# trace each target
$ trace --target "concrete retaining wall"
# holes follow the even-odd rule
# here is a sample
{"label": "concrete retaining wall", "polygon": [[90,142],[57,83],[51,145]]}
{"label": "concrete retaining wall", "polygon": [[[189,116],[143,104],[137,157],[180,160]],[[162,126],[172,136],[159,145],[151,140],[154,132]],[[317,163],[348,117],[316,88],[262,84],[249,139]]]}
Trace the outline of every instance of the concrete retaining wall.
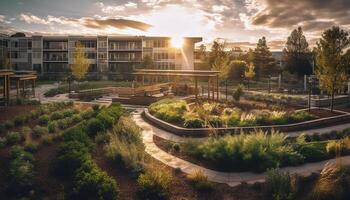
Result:
{"label": "concrete retaining wall", "polygon": [[217,128],[185,128],[174,125],[166,122],[157,118],[150,114],[147,107],[142,114],[143,118],[150,123],[162,129],[180,136],[195,137],[204,137],[209,135],[212,133],[220,134],[233,133],[238,133],[242,131],[247,132],[259,129],[266,131],[277,130],[275,131],[287,132],[300,131],[324,127],[332,125],[342,124],[350,121],[350,114],[343,114],[336,116],[324,118],[297,123],[285,125],[258,126],[252,127],[239,127]]}

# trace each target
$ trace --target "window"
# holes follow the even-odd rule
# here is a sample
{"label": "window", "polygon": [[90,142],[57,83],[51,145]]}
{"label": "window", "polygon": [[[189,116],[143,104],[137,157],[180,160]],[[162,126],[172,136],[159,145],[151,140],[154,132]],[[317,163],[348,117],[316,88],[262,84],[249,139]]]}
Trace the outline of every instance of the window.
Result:
{"label": "window", "polygon": [[107,53],[100,53],[99,51],[98,55],[98,59],[107,59]]}
{"label": "window", "polygon": [[98,48],[107,48],[107,41],[99,41],[98,44]]}

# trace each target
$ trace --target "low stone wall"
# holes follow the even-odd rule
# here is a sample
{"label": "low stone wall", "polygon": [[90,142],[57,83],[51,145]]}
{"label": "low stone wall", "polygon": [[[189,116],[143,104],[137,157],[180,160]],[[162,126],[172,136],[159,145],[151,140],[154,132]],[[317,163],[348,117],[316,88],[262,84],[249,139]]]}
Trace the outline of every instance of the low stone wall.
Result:
{"label": "low stone wall", "polygon": [[138,96],[124,97],[120,97],[112,98],[112,102],[118,102],[122,104],[140,105],[147,106],[162,99],[167,98],[171,98],[175,97],[171,94],[170,94],[166,96],[157,97],[153,96]]}
{"label": "low stone wall", "polygon": [[238,133],[242,131],[247,132],[259,129],[260,130],[269,131],[274,130],[284,132],[302,131],[311,129],[324,127],[332,125],[333,126],[338,124],[342,124],[350,121],[350,114],[343,114],[336,116],[331,117],[312,120],[298,123],[283,125],[260,126],[250,127],[238,127],[216,128],[185,128],[174,125],[159,119],[150,114],[146,107],[142,114],[143,118],[150,123],[157,127],[180,136],[195,137],[204,137],[209,135],[212,133],[220,134],[233,133]]}

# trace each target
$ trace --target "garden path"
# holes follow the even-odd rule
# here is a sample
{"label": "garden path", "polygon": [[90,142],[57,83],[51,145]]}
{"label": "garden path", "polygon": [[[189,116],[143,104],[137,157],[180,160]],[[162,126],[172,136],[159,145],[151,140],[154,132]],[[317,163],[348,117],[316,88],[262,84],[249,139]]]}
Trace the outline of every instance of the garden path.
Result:
{"label": "garden path", "polygon": [[[144,121],[141,116],[142,108],[140,108],[135,110],[133,114],[133,120],[143,129],[142,131],[143,141],[146,148],[146,152],[156,159],[169,166],[173,168],[179,168],[183,172],[187,174],[193,174],[199,171],[201,171],[207,176],[209,180],[214,182],[227,184],[232,187],[240,184],[244,182],[250,183],[263,182],[266,174],[261,172],[260,174],[249,172],[221,172],[208,169],[184,160],[174,156],[166,152],[161,149],[154,143],[153,139],[153,135],[156,135],[160,137],[174,141],[184,141],[185,138],[180,137],[172,134],[163,130],[159,129]],[[314,172],[319,172],[324,166],[328,162],[336,162],[335,158],[330,160],[322,161],[323,162],[311,163],[305,164],[301,166],[291,167],[287,167],[280,169],[283,171],[288,171],[293,174],[297,174],[305,176],[309,175]],[[342,159],[342,163],[346,165],[350,165],[350,156],[343,156]],[[333,130],[331,127],[328,131]],[[348,128],[350,125],[348,123]]]}

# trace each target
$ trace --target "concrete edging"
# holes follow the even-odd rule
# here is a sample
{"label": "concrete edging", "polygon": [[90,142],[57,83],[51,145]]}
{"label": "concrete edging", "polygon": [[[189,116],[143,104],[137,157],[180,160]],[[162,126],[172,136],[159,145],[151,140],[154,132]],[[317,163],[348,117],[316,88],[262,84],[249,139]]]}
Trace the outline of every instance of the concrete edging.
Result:
{"label": "concrete edging", "polygon": [[157,127],[180,136],[195,137],[205,137],[213,133],[221,134],[232,133],[238,133],[242,131],[247,132],[259,129],[260,130],[269,131],[274,130],[284,132],[302,131],[311,129],[316,128],[325,127],[331,125],[336,125],[345,123],[350,121],[350,113],[340,115],[336,116],[318,119],[302,122],[284,125],[259,126],[251,127],[230,127],[224,128],[226,127],[220,128],[186,128],[177,126],[164,121],[157,118],[151,114],[146,107],[142,113],[142,117],[147,121]]}

